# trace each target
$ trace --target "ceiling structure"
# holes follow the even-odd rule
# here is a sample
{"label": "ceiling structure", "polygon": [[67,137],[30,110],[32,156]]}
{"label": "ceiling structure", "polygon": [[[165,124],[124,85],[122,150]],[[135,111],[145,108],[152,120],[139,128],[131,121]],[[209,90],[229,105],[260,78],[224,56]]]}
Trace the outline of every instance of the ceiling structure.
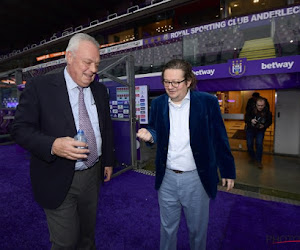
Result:
{"label": "ceiling structure", "polygon": [[27,1],[19,0],[0,0],[0,29],[1,33],[0,42],[0,54],[5,54],[17,49],[21,49],[28,45],[42,40],[52,36],[52,34],[72,26],[75,27],[80,25],[87,24],[91,21],[106,16],[114,5],[118,5],[119,0],[105,0],[97,1],[91,0],[87,1],[77,0],[31,0]]}

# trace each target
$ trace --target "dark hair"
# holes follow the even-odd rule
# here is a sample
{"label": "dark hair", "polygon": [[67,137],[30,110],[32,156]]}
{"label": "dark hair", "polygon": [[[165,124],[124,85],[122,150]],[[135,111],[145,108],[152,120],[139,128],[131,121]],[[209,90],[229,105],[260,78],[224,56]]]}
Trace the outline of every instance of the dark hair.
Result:
{"label": "dark hair", "polygon": [[184,60],[180,59],[172,59],[172,60],[165,64],[162,70],[162,82],[164,79],[164,74],[165,70],[170,69],[179,69],[183,71],[184,73],[184,78],[191,81],[190,89],[195,89],[197,81],[195,76],[192,70],[192,68],[191,64]]}
{"label": "dark hair", "polygon": [[256,98],[260,97],[260,93],[258,92],[254,92],[252,95],[252,97]]}

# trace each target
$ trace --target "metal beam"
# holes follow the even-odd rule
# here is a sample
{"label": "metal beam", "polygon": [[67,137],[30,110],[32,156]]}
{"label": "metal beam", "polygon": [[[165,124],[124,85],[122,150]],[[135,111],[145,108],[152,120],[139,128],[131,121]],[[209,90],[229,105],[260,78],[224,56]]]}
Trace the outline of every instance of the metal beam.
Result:
{"label": "metal beam", "polygon": [[[121,84],[127,86],[129,90],[129,103],[130,109],[129,113],[130,131],[130,137],[131,159],[131,167],[125,169],[127,170],[137,167],[137,158],[136,135],[136,116],[135,93],[135,84],[134,61],[134,57],[131,55],[126,55],[119,58],[115,58],[114,62],[110,63],[105,67],[97,72],[100,77],[103,76],[111,80]],[[125,61],[126,70],[126,74],[127,82],[119,78],[114,76],[107,72]],[[105,58],[102,62],[106,63],[112,60],[110,59],[105,61]],[[99,66],[101,67],[101,62]]]}

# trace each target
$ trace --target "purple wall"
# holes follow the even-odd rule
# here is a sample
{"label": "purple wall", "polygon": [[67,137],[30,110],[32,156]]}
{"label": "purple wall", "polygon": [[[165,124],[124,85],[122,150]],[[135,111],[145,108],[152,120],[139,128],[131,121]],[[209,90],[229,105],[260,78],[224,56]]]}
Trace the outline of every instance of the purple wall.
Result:
{"label": "purple wall", "polygon": [[198,90],[207,92],[212,91],[232,91],[236,90],[236,91],[240,90],[273,89],[283,89],[296,88],[300,88],[300,73],[291,73],[289,74],[277,74],[267,75],[247,76],[239,78],[230,78],[218,79],[206,80],[198,81],[197,86]]}
{"label": "purple wall", "polygon": [[[287,73],[285,74],[274,74],[266,75],[246,76],[238,78],[222,78],[216,79],[198,80],[197,88],[198,90],[207,92],[214,91],[230,91],[264,89],[281,89],[300,88],[300,73]],[[155,77],[150,77],[140,78],[136,79],[136,85],[148,85],[150,91],[160,91],[164,90],[163,84],[161,83],[161,79],[160,75]]]}
{"label": "purple wall", "polygon": [[[300,55],[295,56],[291,56],[268,59],[249,61],[245,58],[239,58],[234,60],[230,60],[226,63],[220,64],[192,67],[198,81],[197,88],[202,91],[216,91],[243,90],[266,89],[279,89],[300,88]],[[152,91],[158,91],[165,90],[161,82],[161,75],[157,76],[152,76],[141,78],[136,78],[136,85],[148,85],[151,92]]]}

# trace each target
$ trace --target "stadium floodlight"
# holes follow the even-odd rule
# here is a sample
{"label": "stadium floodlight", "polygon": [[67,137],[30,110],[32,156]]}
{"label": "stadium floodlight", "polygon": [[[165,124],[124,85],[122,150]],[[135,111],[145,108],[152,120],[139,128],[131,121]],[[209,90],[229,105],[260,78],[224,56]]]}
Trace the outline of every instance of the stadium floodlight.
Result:
{"label": "stadium floodlight", "polygon": [[66,36],[72,32],[66,31],[65,30],[62,34],[62,37]]}
{"label": "stadium floodlight", "polygon": [[73,31],[73,27],[69,27],[69,28],[64,29],[64,31],[68,31],[70,33],[74,32]]}
{"label": "stadium floodlight", "polygon": [[45,38],[44,40],[40,41],[40,45],[45,44],[47,42]]}
{"label": "stadium floodlight", "polygon": [[114,14],[111,14],[107,16],[107,20],[109,20],[117,17],[117,13],[112,13]]}
{"label": "stadium floodlight", "polygon": [[152,0],[151,3],[151,5],[154,4],[165,1],[163,0]]}
{"label": "stadium floodlight", "polygon": [[83,29],[83,25],[81,25],[75,28],[75,32],[78,31],[82,30]]}
{"label": "stadium floodlight", "polygon": [[99,20],[97,19],[95,20],[90,22],[90,26],[91,26],[95,25],[99,23]]}
{"label": "stadium floodlight", "polygon": [[139,6],[137,5],[135,5],[127,9],[127,13],[133,13],[135,11],[139,10]]}
{"label": "stadium floodlight", "polygon": [[51,38],[50,36],[50,41],[57,39],[58,37],[54,34]]}

